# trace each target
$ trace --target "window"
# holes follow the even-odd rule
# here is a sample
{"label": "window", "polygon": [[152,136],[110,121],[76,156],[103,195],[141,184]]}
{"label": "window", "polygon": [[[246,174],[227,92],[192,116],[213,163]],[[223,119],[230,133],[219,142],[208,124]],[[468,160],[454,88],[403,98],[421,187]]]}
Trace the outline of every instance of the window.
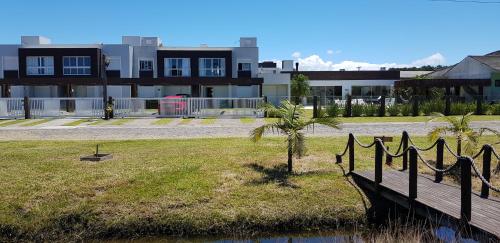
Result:
{"label": "window", "polygon": [[51,56],[29,56],[26,58],[27,70],[27,75],[54,75],[54,58]]}
{"label": "window", "polygon": [[66,75],[90,75],[91,73],[91,64],[90,57],[88,56],[66,56],[64,57],[63,58],[63,74]]}
{"label": "window", "polygon": [[495,80],[495,87],[500,87],[500,80]]}
{"label": "window", "polygon": [[153,71],[153,61],[151,60],[141,60],[139,61],[140,71]]}
{"label": "window", "polygon": [[200,58],[199,67],[200,77],[225,77],[225,58]]}
{"label": "window", "polygon": [[251,71],[251,63],[239,63],[238,66],[238,71]]}
{"label": "window", "polygon": [[190,75],[190,59],[188,58],[165,58],[165,76],[168,77],[189,77]]}

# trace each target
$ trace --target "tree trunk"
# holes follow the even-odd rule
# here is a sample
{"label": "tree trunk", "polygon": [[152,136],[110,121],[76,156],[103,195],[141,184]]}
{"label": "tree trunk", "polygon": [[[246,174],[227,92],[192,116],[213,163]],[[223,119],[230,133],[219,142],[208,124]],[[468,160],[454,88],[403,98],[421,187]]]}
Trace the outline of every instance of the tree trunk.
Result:
{"label": "tree trunk", "polygon": [[458,137],[457,142],[457,155],[460,156],[461,156],[461,143],[462,145],[461,137]]}
{"label": "tree trunk", "polygon": [[293,165],[292,160],[293,158],[292,143],[290,139],[288,141],[288,172],[291,173],[292,173],[293,169]]}

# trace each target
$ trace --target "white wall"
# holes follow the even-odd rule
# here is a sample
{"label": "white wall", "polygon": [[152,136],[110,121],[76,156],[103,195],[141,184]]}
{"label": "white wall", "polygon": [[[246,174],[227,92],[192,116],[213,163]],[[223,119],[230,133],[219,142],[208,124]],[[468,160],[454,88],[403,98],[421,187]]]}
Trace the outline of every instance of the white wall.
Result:
{"label": "white wall", "polygon": [[257,77],[258,73],[258,69],[259,53],[258,47],[237,47],[232,49],[232,76],[233,78],[237,78],[238,74],[238,64],[239,62],[244,63],[251,63],[251,67],[252,77]]}

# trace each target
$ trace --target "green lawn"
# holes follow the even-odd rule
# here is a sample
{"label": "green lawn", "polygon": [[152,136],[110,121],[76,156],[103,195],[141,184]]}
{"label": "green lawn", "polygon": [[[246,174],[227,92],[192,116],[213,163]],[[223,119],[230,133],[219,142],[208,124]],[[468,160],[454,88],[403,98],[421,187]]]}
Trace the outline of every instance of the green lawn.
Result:
{"label": "green lawn", "polygon": [[154,122],[153,121],[153,125],[165,125],[169,124],[174,120],[171,118],[162,118],[158,120]]}
{"label": "green lawn", "polygon": [[53,119],[40,119],[36,120],[32,120],[32,121],[28,123],[24,123],[19,126],[27,127],[34,126],[46,123],[52,120]]}
{"label": "green lawn", "polygon": [[216,123],[217,119],[218,118],[205,118],[201,120],[201,124],[206,125],[211,125]]}
{"label": "green lawn", "polygon": [[20,119],[16,119],[18,120],[8,120],[0,123],[0,127],[5,127],[18,124],[30,121],[31,120]]}
{"label": "green lawn", "polygon": [[93,120],[89,119],[79,119],[77,120],[63,124],[63,126],[76,126],[80,125],[84,123],[93,122]]}
{"label": "green lawn", "polygon": [[[256,144],[244,138],[116,141],[100,141],[100,152],[110,152],[115,157],[111,160],[99,163],[80,162],[79,157],[93,153],[96,142],[86,141],[40,141],[0,142],[0,241],[17,237],[30,240],[49,241],[53,239],[81,239],[116,237],[135,237],[139,235],[170,234],[182,235],[251,233],[262,231],[280,231],[335,228],[353,224],[363,225],[365,211],[362,197],[342,173],[342,167],[334,164],[334,154],[343,151],[347,138],[308,138],[308,156],[295,161],[294,173],[290,176],[285,172],[286,153],[283,138],[267,138]],[[373,150],[356,153],[356,169],[373,169]],[[415,142],[422,146],[430,144],[425,138],[414,138]],[[487,137],[482,142],[491,142],[497,138]],[[373,139],[365,136],[361,141],[367,143]],[[395,167],[401,163],[395,160]],[[391,147],[396,147],[397,140]]]}
{"label": "green lawn", "polygon": [[247,117],[243,117],[245,118],[240,118],[240,122],[244,124],[250,124],[255,123],[256,119],[255,118]]}
{"label": "green lawn", "polygon": [[192,122],[193,120],[193,118],[184,118],[178,123],[181,125],[186,125]]}
{"label": "green lawn", "polygon": [[119,119],[115,119],[111,120],[111,122],[105,124],[108,125],[114,125],[118,126],[123,125],[127,123],[131,122],[136,119],[130,118],[123,118]]}

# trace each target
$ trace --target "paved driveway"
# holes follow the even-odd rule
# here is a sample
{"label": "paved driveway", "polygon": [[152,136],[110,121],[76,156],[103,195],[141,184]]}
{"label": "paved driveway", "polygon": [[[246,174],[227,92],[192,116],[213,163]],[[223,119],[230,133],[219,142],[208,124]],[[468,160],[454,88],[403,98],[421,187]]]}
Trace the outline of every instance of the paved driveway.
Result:
{"label": "paved driveway", "polygon": [[[229,137],[247,137],[252,129],[265,123],[264,119],[258,119],[250,123],[243,123],[238,119],[219,119],[209,122],[195,119],[182,121],[181,119],[174,119],[170,123],[163,125],[156,125],[157,119],[135,119],[119,125],[114,125],[110,122],[92,125],[92,123],[86,123],[74,126],[63,126],[75,120],[69,119],[58,119],[34,126],[23,126],[18,124],[5,127],[0,127],[0,140],[96,140],[149,139],[186,138]],[[317,125],[307,131],[308,136],[346,136],[351,132],[359,136],[364,135],[400,135],[404,130],[408,131],[411,135],[425,135],[434,127],[443,125],[446,123],[428,123],[420,122],[410,123],[404,122],[386,123],[346,123],[342,125],[342,131],[323,126]],[[500,121],[480,121],[471,123],[473,127],[488,127],[493,129],[500,130]]]}

